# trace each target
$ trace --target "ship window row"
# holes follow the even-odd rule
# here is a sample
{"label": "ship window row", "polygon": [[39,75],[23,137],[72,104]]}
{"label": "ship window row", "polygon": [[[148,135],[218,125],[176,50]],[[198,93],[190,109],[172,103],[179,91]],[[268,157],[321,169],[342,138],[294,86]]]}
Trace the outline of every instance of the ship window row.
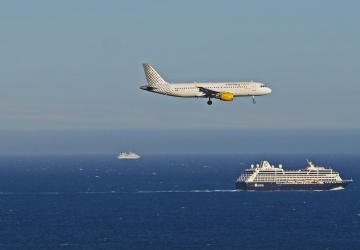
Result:
{"label": "ship window row", "polygon": [[263,170],[258,173],[276,173],[274,172],[279,173],[285,173],[283,171],[279,170],[275,171],[271,170],[267,171],[265,170]]}
{"label": "ship window row", "polygon": [[325,170],[313,171],[290,171],[274,170],[260,170],[259,173],[280,173],[278,172],[283,173],[290,174],[295,173],[299,174],[300,173],[336,173],[335,171],[327,170],[323,171]]}
{"label": "ship window row", "polygon": [[261,177],[257,176],[259,177],[254,178],[254,180],[309,180],[313,179],[320,180],[333,180],[338,178],[331,177],[327,177],[311,178],[298,178],[300,177],[295,178],[279,177],[281,176],[275,177]]}
{"label": "ship window row", "polygon": [[282,182],[287,181],[304,181],[304,182],[308,181],[310,182],[314,180],[319,181],[336,181],[332,178],[328,178],[314,179],[296,179],[279,178],[256,178],[255,177],[254,182],[258,181],[259,182],[263,182],[263,181],[267,182],[272,181]]}
{"label": "ship window row", "polygon": [[263,178],[272,179],[335,179],[338,177],[336,176],[289,176],[279,175],[277,176],[258,176],[254,178],[256,179],[260,179],[258,178],[265,179]]}
{"label": "ship window row", "polygon": [[332,173],[303,173],[291,174],[275,173],[264,173],[260,172],[260,173],[257,174],[260,175],[278,175],[295,176],[316,176],[314,175],[319,176],[327,176],[332,175],[336,176],[338,174]]}
{"label": "ship window row", "polygon": [[339,177],[335,175],[321,176],[295,176],[279,175],[274,176],[276,175],[269,176],[271,175],[259,175],[254,178],[292,178],[290,179],[298,178],[306,178],[304,179],[309,178],[336,178]]}
{"label": "ship window row", "polygon": [[298,173],[299,172],[336,172],[331,169],[327,169],[311,170],[304,170],[306,169],[300,170],[287,170],[283,171],[285,170],[273,169],[268,169],[262,170],[264,169],[259,169],[259,172],[272,172],[279,171],[289,173],[294,172]]}

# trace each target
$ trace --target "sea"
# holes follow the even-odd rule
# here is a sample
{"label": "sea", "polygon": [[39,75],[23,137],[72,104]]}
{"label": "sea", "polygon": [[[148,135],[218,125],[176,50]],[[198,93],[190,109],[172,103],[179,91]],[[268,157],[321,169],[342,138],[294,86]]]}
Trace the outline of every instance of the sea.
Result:
{"label": "sea", "polygon": [[[138,160],[118,160],[115,155],[47,155],[25,156],[16,155],[0,156],[0,249],[360,249],[360,155],[312,154],[286,154],[204,155],[144,155]],[[332,168],[339,172],[343,179],[353,179],[352,183],[343,190],[329,191],[296,191],[252,192],[235,190],[235,181],[246,168],[263,160],[267,160],[274,165],[282,164],[284,169],[297,169],[307,167],[306,159],[311,160],[314,164]]]}

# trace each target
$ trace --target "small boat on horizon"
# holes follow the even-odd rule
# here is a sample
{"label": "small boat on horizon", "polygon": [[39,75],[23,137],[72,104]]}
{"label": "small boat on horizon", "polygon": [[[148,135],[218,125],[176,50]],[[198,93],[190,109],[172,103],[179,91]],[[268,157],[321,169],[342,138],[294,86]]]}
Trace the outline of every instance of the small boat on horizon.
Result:
{"label": "small boat on horizon", "polygon": [[121,152],[118,156],[117,158],[120,159],[139,159],[140,157],[140,156],[132,152],[126,153],[128,152]]}

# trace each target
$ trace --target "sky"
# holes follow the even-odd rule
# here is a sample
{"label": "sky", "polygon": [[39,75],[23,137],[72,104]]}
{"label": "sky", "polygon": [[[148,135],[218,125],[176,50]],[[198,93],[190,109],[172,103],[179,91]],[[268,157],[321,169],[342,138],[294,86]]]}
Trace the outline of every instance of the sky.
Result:
{"label": "sky", "polygon": [[[249,1],[215,1],[207,0],[187,1],[81,1],[20,1],[1,0],[0,5],[0,146],[1,154],[24,153],[113,153],[131,150],[146,153],[172,153],[261,152],[357,152],[360,146],[359,92],[360,62],[359,1]],[[258,98],[254,106],[250,97],[237,98],[232,102],[214,101],[212,106],[208,106],[205,99],[187,99],[158,95],[140,90],[140,86],[147,84],[141,63],[150,63],[165,80],[172,82],[260,81],[272,89],[272,94]]]}

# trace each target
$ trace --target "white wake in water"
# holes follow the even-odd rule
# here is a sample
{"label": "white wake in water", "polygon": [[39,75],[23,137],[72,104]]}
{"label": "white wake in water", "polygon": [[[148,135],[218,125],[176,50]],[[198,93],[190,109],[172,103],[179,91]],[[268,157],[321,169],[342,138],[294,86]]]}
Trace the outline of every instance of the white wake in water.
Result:
{"label": "white wake in water", "polygon": [[238,190],[234,189],[236,190],[162,190],[154,191],[156,190],[144,191],[113,191],[115,190],[109,191],[89,191],[67,192],[0,192],[0,195],[56,195],[75,194],[125,194],[129,194],[134,193],[132,194],[145,193],[143,194],[152,193],[225,193],[238,192],[242,192],[242,190]]}
{"label": "white wake in water", "polygon": [[169,190],[151,191],[137,191],[137,193],[206,193],[223,192],[241,192],[241,190],[236,190],[237,189],[233,190]]}

